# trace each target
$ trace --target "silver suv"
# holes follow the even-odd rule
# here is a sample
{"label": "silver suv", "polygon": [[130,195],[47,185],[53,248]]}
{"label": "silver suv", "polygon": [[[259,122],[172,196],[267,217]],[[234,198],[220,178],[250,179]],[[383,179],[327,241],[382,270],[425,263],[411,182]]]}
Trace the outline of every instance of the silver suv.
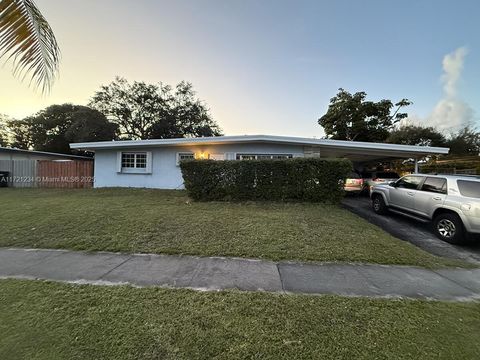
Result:
{"label": "silver suv", "polygon": [[370,193],[373,209],[378,214],[384,214],[389,211],[411,217],[421,221],[433,221],[433,230],[439,238],[450,243],[459,244],[464,242],[466,238],[466,233],[480,234],[480,177],[453,175],[434,175],[412,174],[401,178],[397,181],[386,184],[372,186]]}

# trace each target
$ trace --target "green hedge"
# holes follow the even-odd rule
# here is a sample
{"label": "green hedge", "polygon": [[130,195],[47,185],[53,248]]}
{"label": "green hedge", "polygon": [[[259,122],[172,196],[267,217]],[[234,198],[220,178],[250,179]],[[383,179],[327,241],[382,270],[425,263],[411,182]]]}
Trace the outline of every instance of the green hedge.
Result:
{"label": "green hedge", "polygon": [[182,161],[180,165],[186,189],[192,199],[201,201],[224,200],[290,200],[320,202],[339,202],[343,195],[343,181],[352,169],[352,165],[349,160],[343,159],[298,158],[294,159],[226,161],[202,160]]}

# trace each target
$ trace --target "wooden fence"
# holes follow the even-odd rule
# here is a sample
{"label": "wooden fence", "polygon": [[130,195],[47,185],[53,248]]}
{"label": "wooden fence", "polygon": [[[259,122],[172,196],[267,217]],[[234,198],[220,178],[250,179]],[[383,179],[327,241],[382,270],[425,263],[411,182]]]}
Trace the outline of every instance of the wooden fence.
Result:
{"label": "wooden fence", "polygon": [[13,187],[29,187],[52,188],[91,188],[93,184],[93,161],[85,160],[0,160],[0,171],[9,171],[8,186]]}
{"label": "wooden fence", "polygon": [[93,161],[73,160],[75,161],[61,161],[39,160],[37,164],[37,186],[44,188],[90,188],[93,184]]}

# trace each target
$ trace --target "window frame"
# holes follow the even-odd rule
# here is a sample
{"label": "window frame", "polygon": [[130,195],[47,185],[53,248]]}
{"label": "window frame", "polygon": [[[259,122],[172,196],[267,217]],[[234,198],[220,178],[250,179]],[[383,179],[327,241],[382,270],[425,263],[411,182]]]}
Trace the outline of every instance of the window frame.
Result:
{"label": "window frame", "polygon": [[[123,168],[134,169],[146,169],[147,156],[147,152],[122,152],[122,156],[121,158],[122,162],[121,166],[123,170]],[[124,166],[124,156],[126,155],[132,155],[133,157],[133,166]],[[144,164],[146,166],[138,166],[139,162]],[[142,161],[138,161],[140,156],[142,156]]]}
{"label": "window frame", "polygon": [[[420,189],[420,191],[428,192],[431,193],[442,194],[446,195],[447,193],[447,179],[442,177],[437,177],[427,176],[423,182],[422,183]],[[440,190],[441,191],[430,190],[424,189],[425,184],[428,180],[429,179],[438,179],[443,181],[443,184]]]}
{"label": "window frame", "polygon": [[[407,175],[400,178],[395,182],[395,187],[401,189],[413,190],[417,190],[421,189],[421,187],[427,176],[415,175],[411,174],[413,175]],[[416,187],[414,188],[405,187],[401,187],[400,188],[399,183],[404,179],[408,177],[416,178],[420,178],[420,180]]]}
{"label": "window frame", "polygon": [[[458,179],[456,180],[459,193],[464,197],[466,197],[476,199],[480,199],[480,196],[469,196],[472,194],[469,194],[465,193],[465,188],[462,189],[461,183],[478,183],[480,182],[468,179]],[[463,189],[463,193],[462,191]]]}
{"label": "window frame", "polygon": [[[124,174],[151,174],[152,170],[152,153],[148,151],[119,151],[117,154],[117,172]],[[133,167],[128,166],[124,166],[124,155],[133,155]],[[138,159],[139,155],[144,156],[145,161]],[[144,163],[145,166],[137,166]]]}
{"label": "window frame", "polygon": [[[294,153],[235,153],[235,160],[241,161],[244,160],[267,160],[286,159],[290,159],[294,157]],[[251,158],[241,158],[244,157],[253,157],[253,159]],[[259,157],[264,157],[260,159],[259,158]]]}
{"label": "window frame", "polygon": [[[180,162],[184,160],[195,160],[195,153],[193,152],[183,151],[185,152],[177,152],[176,155],[176,166],[180,166]],[[184,155],[192,156],[192,158],[190,159],[182,159],[180,158]]]}
{"label": "window frame", "polygon": [[216,161],[223,161],[227,158],[226,157],[225,153],[220,153],[216,152],[218,153],[213,153],[209,154],[209,159]]}

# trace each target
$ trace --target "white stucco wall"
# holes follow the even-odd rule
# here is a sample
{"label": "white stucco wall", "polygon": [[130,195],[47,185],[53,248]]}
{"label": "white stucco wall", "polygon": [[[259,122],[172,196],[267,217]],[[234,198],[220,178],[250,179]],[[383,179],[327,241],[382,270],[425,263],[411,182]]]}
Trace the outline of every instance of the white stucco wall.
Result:
{"label": "white stucco wall", "polygon": [[[177,152],[203,152],[211,154],[232,153],[234,157],[236,153],[277,154],[292,154],[295,156],[303,156],[304,153],[303,146],[291,145],[251,143],[253,144],[221,145],[199,145],[186,147],[174,146],[165,147],[116,149],[112,150],[97,150],[95,153],[95,178],[94,187],[130,187],[149,188],[172,189],[183,189],[183,180],[180,168],[176,163]],[[117,153],[120,151],[150,151],[152,154],[152,170],[151,174],[139,174],[121,173],[117,172]]]}

